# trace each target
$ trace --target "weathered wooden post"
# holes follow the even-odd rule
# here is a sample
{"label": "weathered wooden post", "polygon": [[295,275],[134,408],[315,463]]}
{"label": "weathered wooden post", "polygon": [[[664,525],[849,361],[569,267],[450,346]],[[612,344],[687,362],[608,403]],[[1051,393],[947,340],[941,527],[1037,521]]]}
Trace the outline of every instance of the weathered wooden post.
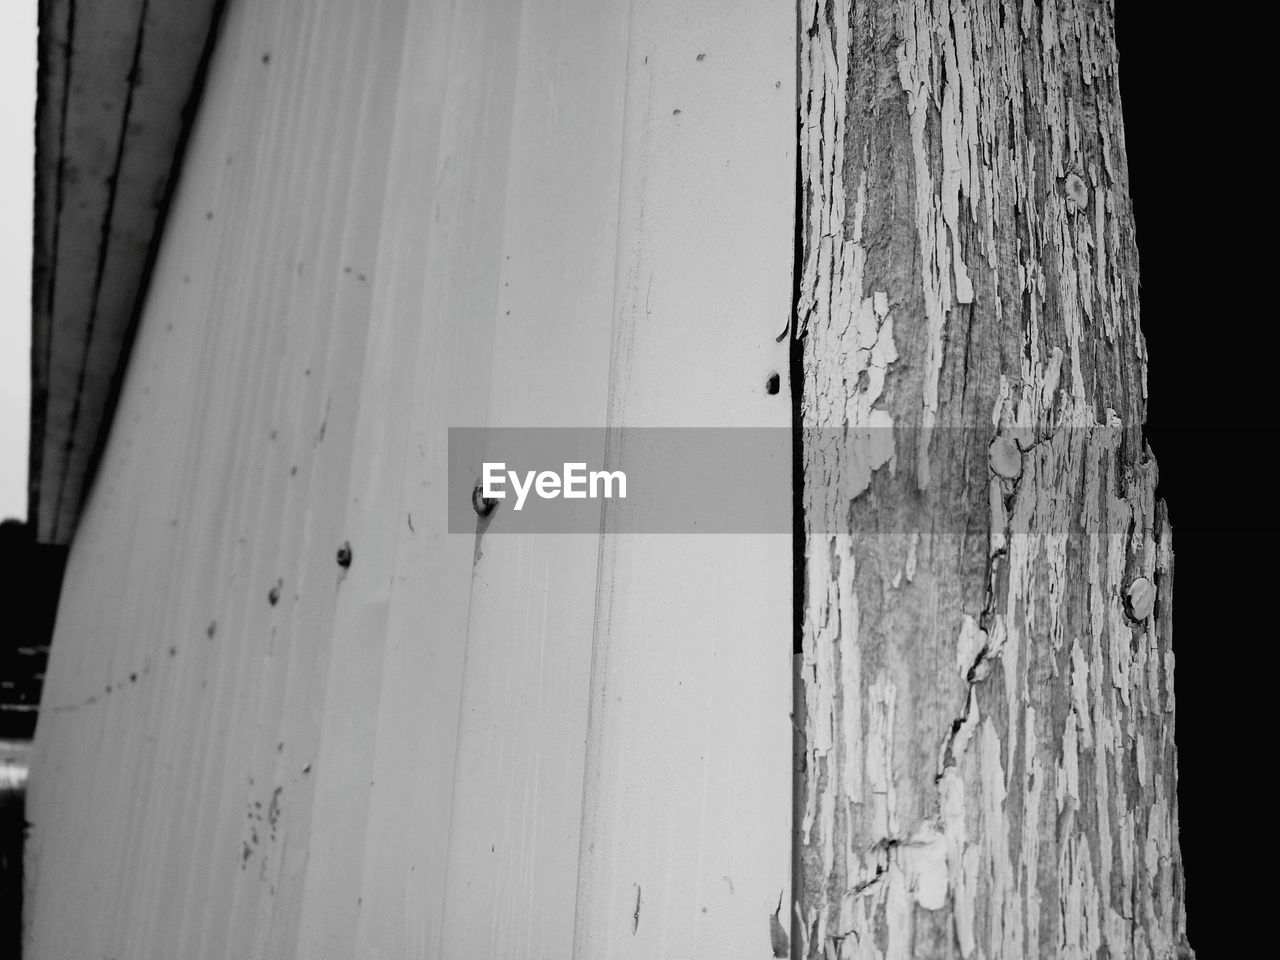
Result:
{"label": "weathered wooden post", "polygon": [[891,957],[1183,956],[1186,948],[1177,825],[1171,620],[1172,552],[1163,507],[1154,500],[1155,464],[1141,440],[1146,378],[1111,5],[1090,0],[1044,3],[806,0],[801,5],[800,109],[804,255],[798,307],[807,568],[802,622],[803,758],[799,778],[796,933],[803,958]]}

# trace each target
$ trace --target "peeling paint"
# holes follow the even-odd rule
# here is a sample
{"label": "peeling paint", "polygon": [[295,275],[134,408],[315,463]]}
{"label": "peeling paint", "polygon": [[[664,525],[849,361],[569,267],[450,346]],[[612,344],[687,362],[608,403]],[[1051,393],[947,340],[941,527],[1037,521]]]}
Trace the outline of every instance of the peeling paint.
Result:
{"label": "peeling paint", "polygon": [[[897,437],[846,462],[815,433],[805,447],[806,605],[803,616],[804,764],[799,786],[802,884],[795,905],[801,955],[810,958],[1097,956],[1188,957],[1177,836],[1171,629],[1167,600],[1172,573],[1171,531],[1155,494],[1156,464],[1140,438],[1146,400],[1146,348],[1139,328],[1137,261],[1128,193],[1111,8],[1096,0],[1023,3],[895,0],[802,5],[801,106],[804,264],[798,303],[804,367],[803,425],[858,430],[875,422]],[[873,318],[892,323],[892,354],[867,352]],[[860,524],[888,517],[902,533],[865,535]],[[969,520],[966,537],[938,533],[959,514]]]}

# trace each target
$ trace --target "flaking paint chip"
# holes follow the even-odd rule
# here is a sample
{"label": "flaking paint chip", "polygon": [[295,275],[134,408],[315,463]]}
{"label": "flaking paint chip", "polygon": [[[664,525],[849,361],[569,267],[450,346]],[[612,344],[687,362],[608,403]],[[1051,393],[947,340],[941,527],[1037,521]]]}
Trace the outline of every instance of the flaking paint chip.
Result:
{"label": "flaking paint chip", "polygon": [[1067,199],[1074,203],[1077,208],[1082,208],[1088,205],[1089,193],[1088,187],[1082,177],[1073,172],[1067,175],[1065,182],[1065,188]]}
{"label": "flaking paint chip", "polygon": [[1154,583],[1144,577],[1138,577],[1131,582],[1125,593],[1126,604],[1129,615],[1136,621],[1143,621],[1152,615],[1159,590]]}
{"label": "flaking paint chip", "polygon": [[998,475],[1007,479],[1016,479],[1022,473],[1022,453],[1013,437],[1001,436],[995,438],[992,442],[989,449],[989,457],[992,470]]}

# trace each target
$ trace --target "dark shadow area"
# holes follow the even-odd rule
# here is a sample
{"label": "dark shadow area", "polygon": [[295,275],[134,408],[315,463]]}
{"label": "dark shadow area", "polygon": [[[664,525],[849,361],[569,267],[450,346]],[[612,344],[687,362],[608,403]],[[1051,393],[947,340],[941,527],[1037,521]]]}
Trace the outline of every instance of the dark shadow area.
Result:
{"label": "dark shadow area", "polygon": [[11,771],[26,771],[24,767],[9,764],[6,757],[0,755],[0,956],[17,960],[21,954],[21,941],[23,898],[23,862],[26,831],[25,808],[25,777],[12,777],[8,775]]}
{"label": "dark shadow area", "polygon": [[[1253,563],[1268,535],[1271,493],[1264,461],[1252,453],[1269,428],[1256,422],[1269,411],[1273,377],[1263,373],[1272,309],[1259,310],[1251,290],[1271,273],[1258,262],[1270,244],[1253,239],[1248,219],[1268,220],[1262,197],[1273,178],[1260,170],[1263,149],[1248,147],[1243,111],[1251,99],[1244,66],[1252,62],[1239,22],[1171,5],[1116,4],[1121,91],[1141,275],[1141,319],[1149,353],[1147,439],[1159,463],[1159,494],[1169,506],[1176,560],[1174,603],[1180,839],[1185,871],[1189,938],[1201,956],[1211,956],[1226,932],[1213,919],[1240,908],[1224,878],[1233,872],[1228,857],[1248,855],[1246,847],[1223,844],[1223,831],[1239,816],[1238,798],[1223,787],[1241,777],[1237,759],[1248,747],[1249,714],[1264,702],[1256,685],[1265,673],[1245,666],[1255,650],[1250,641],[1269,637],[1275,628],[1263,624],[1259,605],[1240,601],[1250,593]],[[1236,643],[1246,648],[1242,658],[1227,654]]]}
{"label": "dark shadow area", "polygon": [[29,526],[14,520],[5,520],[0,525],[0,610],[4,611],[0,635],[0,740],[26,740],[34,735],[37,711],[67,552],[67,548],[36,543]]}
{"label": "dark shadow area", "polygon": [[36,543],[29,527],[20,521],[6,520],[0,524],[0,664],[0,957],[18,959],[21,951],[24,844],[26,833],[25,787],[30,740],[34,735],[40,696],[68,549]]}

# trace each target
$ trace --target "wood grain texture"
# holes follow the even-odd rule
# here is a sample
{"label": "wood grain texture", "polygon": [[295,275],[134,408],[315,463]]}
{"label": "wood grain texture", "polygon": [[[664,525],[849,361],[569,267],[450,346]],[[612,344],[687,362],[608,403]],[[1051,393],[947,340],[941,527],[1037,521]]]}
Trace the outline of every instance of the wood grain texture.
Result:
{"label": "wood grain texture", "polygon": [[[1156,465],[1142,439],[1146,371],[1111,4],[1082,0],[1029,3],[841,0],[801,5],[801,153],[805,245],[800,300],[807,590],[800,671],[805,711],[799,823],[802,882],[794,904],[801,957],[1187,957],[1177,822],[1171,610],[1172,547],[1163,507],[1155,500]],[[822,442],[833,427],[856,438],[840,446]]]}
{"label": "wood grain texture", "polygon": [[[762,388],[788,357],[775,338],[790,308],[794,165],[794,9],[779,3],[559,0],[493,2],[288,0],[229,4],[101,470],[72,547],[38,729],[30,793],[28,955],[203,958],[769,956],[771,913],[788,894],[790,545],[786,537],[503,534],[499,512],[482,536],[445,532],[448,426],[787,426],[788,397]],[[778,463],[772,484],[789,497],[789,464]]]}

